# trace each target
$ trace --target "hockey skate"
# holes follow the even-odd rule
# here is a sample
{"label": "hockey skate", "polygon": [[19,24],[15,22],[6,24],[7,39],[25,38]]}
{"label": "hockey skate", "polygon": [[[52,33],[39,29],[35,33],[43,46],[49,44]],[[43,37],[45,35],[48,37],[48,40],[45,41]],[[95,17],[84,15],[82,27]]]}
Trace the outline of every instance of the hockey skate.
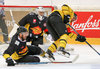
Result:
{"label": "hockey skate", "polygon": [[57,52],[58,54],[64,56],[68,58],[70,57],[70,53],[65,50],[64,47],[59,47],[58,51]]}
{"label": "hockey skate", "polygon": [[48,49],[45,55],[47,58],[48,59],[49,59],[52,63],[55,59],[52,52]]}
{"label": "hockey skate", "polygon": [[66,51],[74,51],[74,48],[70,47],[68,47],[67,46]]}

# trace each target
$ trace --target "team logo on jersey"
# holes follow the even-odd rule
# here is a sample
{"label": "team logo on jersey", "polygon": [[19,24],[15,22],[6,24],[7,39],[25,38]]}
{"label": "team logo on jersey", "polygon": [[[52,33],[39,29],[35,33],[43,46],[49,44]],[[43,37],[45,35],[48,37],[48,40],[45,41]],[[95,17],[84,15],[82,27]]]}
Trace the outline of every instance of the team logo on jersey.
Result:
{"label": "team logo on jersey", "polygon": [[68,32],[66,29],[65,32]]}
{"label": "team logo on jersey", "polygon": [[23,46],[20,48],[23,49],[25,47]]}
{"label": "team logo on jersey", "polygon": [[33,28],[31,28],[33,34],[37,35],[41,33],[42,33],[42,29],[38,26],[37,26]]}
{"label": "team logo on jersey", "polygon": [[19,50],[19,54],[24,54],[28,51],[28,47],[26,46],[25,48],[20,51]]}
{"label": "team logo on jersey", "polygon": [[44,27],[46,27],[46,23],[44,23]]}
{"label": "team logo on jersey", "polygon": [[18,47],[20,43],[20,42],[16,40],[15,43]]}
{"label": "team logo on jersey", "polygon": [[36,19],[33,19],[33,23],[36,23]]}

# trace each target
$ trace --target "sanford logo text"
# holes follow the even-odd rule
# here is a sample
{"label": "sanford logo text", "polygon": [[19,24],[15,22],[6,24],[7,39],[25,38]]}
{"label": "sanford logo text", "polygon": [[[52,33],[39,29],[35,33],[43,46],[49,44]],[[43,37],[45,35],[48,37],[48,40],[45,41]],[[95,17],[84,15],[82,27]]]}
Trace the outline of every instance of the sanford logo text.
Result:
{"label": "sanford logo text", "polygon": [[93,19],[93,15],[91,15],[85,23],[80,23],[74,24],[76,23],[72,22],[72,26],[77,30],[82,30],[83,33],[84,31],[85,30],[91,30],[96,29],[100,30],[100,19],[96,19],[92,20]]}

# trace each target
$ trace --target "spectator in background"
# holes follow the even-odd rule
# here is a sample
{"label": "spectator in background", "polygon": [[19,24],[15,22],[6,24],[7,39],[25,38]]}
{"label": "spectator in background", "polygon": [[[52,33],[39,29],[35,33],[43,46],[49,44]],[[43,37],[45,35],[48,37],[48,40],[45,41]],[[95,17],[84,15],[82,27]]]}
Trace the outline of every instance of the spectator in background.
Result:
{"label": "spectator in background", "polygon": [[[5,22],[5,13],[4,13],[4,8],[0,7],[0,27],[2,31],[1,33],[4,33],[3,36],[4,39],[3,39],[5,43],[8,43],[8,36],[7,35],[8,35],[8,30]],[[4,5],[4,0],[0,0],[0,5]],[[7,34],[7,35],[6,35]]]}

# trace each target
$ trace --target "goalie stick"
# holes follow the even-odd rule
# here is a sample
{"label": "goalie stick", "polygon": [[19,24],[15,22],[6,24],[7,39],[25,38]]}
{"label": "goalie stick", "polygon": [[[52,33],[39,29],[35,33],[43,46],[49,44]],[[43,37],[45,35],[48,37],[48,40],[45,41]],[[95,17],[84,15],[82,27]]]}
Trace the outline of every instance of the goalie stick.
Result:
{"label": "goalie stick", "polygon": [[[91,47],[99,56],[100,54],[95,48],[94,48],[86,41],[84,42],[87,43],[89,47]],[[68,23],[66,24],[68,25],[74,30],[77,35],[81,35]]]}

